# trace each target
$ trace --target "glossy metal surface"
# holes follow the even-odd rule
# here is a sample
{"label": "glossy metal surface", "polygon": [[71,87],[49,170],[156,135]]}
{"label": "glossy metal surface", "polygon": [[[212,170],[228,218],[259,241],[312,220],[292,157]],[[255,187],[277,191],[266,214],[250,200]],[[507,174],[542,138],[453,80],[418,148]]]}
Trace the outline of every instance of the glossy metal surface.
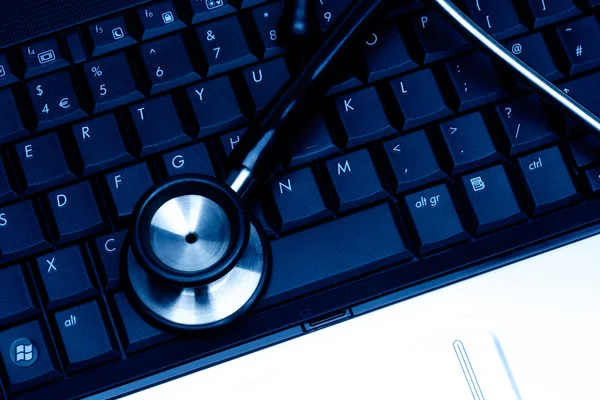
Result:
{"label": "glossy metal surface", "polygon": [[477,42],[490,52],[494,57],[502,62],[518,75],[519,78],[523,80],[523,84],[531,90],[559,109],[567,111],[585,126],[592,128],[592,132],[600,137],[600,118],[591,112],[567,95],[557,87],[523,62],[504,47],[478,26],[469,18],[456,6],[449,0],[434,0],[452,20]]}
{"label": "glossy metal surface", "polygon": [[264,252],[261,239],[255,227],[252,224],[249,242],[243,256],[232,270],[219,279],[207,285],[194,288],[186,288],[175,286],[164,280],[148,274],[143,267],[139,265],[131,251],[127,254],[129,280],[132,288],[139,300],[150,313],[171,324],[189,328],[200,328],[225,321],[250,305],[252,299],[260,289],[261,283],[266,273],[266,266],[264,262]]}
{"label": "glossy metal surface", "polygon": [[202,271],[213,266],[227,253],[231,238],[230,223],[224,210],[215,202],[205,197],[197,195],[186,195],[173,198],[162,205],[151,218],[149,239],[152,250],[158,258],[167,266],[179,272],[193,273]]}
{"label": "glossy metal surface", "polygon": [[240,168],[242,169],[237,170],[233,170],[226,178],[225,183],[242,198],[251,190],[254,185],[255,181],[251,171],[244,167]]}

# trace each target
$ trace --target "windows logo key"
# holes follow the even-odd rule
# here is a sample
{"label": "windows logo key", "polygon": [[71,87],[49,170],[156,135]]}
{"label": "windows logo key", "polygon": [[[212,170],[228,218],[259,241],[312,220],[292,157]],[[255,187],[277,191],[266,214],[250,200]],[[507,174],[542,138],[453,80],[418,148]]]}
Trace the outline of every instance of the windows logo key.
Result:
{"label": "windows logo key", "polygon": [[14,341],[11,346],[10,351],[10,357],[14,364],[20,367],[27,367],[33,364],[37,360],[38,356],[38,351],[37,347],[34,342],[26,338],[21,338]]}

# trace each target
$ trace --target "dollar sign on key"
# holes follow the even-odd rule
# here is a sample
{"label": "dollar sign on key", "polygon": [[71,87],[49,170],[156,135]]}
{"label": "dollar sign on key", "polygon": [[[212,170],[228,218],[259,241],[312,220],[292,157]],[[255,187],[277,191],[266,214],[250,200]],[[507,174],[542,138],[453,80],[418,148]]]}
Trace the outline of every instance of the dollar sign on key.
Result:
{"label": "dollar sign on key", "polygon": [[42,96],[44,92],[41,85],[37,85],[36,90],[37,88],[37,94],[38,96]]}

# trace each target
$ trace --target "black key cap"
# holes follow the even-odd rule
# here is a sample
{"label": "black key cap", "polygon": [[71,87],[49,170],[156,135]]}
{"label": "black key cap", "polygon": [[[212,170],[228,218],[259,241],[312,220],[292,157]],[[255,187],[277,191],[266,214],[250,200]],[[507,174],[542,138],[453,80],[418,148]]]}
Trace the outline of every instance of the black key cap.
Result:
{"label": "black key cap", "polygon": [[412,128],[444,117],[452,114],[451,110],[445,103],[432,72],[430,69],[425,69],[391,81],[392,88],[397,101],[400,107],[404,120],[403,129],[407,130]]}
{"label": "black key cap", "polygon": [[244,8],[246,8],[264,3],[268,1],[269,0],[236,0],[236,3],[237,1],[239,7]]}
{"label": "black key cap", "polygon": [[189,173],[203,174],[216,177],[205,143],[198,143],[163,155],[163,161],[169,176],[173,176],[178,174]]}
{"label": "black key cap", "polygon": [[151,83],[150,93],[154,94],[174,88],[200,79],[200,76],[195,72],[189,57],[181,35],[173,35],[140,46],[140,51],[142,55],[147,73]]}
{"label": "black key cap", "polygon": [[428,9],[414,15],[412,21],[421,50],[420,54],[422,62],[427,64],[459,54],[465,51],[469,48],[469,43],[454,27],[435,10]]}
{"label": "black key cap", "polygon": [[50,133],[19,144],[15,146],[16,151],[25,180],[25,193],[30,194],[56,186],[76,179],[76,177],[70,170],[57,135],[54,133]]}
{"label": "black key cap", "polygon": [[145,163],[140,163],[106,175],[105,179],[108,186],[112,203],[112,213],[113,219],[120,223],[131,215],[136,204],[144,193],[153,185],[153,181],[147,166]]}
{"label": "black key cap", "polygon": [[237,144],[238,144],[246,129],[240,129],[235,131],[234,131],[220,137],[220,140],[223,147],[226,158],[230,158],[229,157]]}
{"label": "black key cap", "polygon": [[66,367],[66,371],[70,373],[87,367],[96,364],[117,358],[121,355],[117,352],[114,341],[106,327],[98,304],[95,301],[82,304],[62,311],[55,314],[55,320],[59,330],[66,357],[65,361]]}
{"label": "black key cap", "polygon": [[29,82],[27,85],[30,97],[32,100],[36,115],[37,122],[36,127],[37,131],[42,131],[63,124],[68,123],[87,116],[87,113],[81,109],[70,78],[66,71],[62,71],[55,74],[46,76]]}
{"label": "black key cap", "polygon": [[538,98],[533,95],[521,98],[497,106],[496,111],[501,120],[506,140],[509,154],[514,155],[539,146],[558,140],[558,135],[553,130]]}
{"label": "black key cap", "polygon": [[329,161],[326,164],[327,171],[332,182],[337,196],[335,200],[335,209],[339,212],[343,212],[380,200],[388,196],[383,187],[368,151],[364,149]]}
{"label": "black key cap", "polygon": [[404,135],[386,142],[383,146],[393,172],[392,182],[396,193],[401,193],[438,180],[445,178],[446,174],[442,171],[434,154],[429,141],[424,131],[419,131],[408,135]]}
{"label": "black key cap", "polygon": [[230,0],[188,0],[188,3],[191,5],[193,14],[192,19],[192,25],[223,16],[231,14],[236,12],[236,8],[232,5]]}
{"label": "black key cap", "polygon": [[114,306],[119,317],[120,327],[123,334],[125,349],[127,353],[135,352],[164,342],[173,338],[174,336],[147,323],[134,309],[127,298],[124,293],[120,292],[113,295]]}
{"label": "black key cap", "polygon": [[69,51],[68,52],[70,56],[70,61],[74,64],[78,64],[84,62],[88,60],[88,55],[83,44],[83,41],[79,32],[79,31],[68,33],[64,38]]}
{"label": "black key cap", "polygon": [[337,20],[344,12],[353,2],[352,0],[320,0],[317,4],[318,9],[317,11],[319,18],[320,23],[321,31],[324,32],[334,25]]}
{"label": "black key cap", "polygon": [[300,129],[300,133],[295,135],[292,147],[292,157],[289,163],[290,168],[310,163],[326,157],[339,154],[341,151],[333,142],[323,118],[320,114],[310,116]]}
{"label": "black key cap", "polygon": [[312,171],[308,168],[280,175],[271,180],[271,187],[279,215],[279,227],[281,232],[283,232],[330,217],[333,214],[326,208]]}
{"label": "black key cap", "polygon": [[170,0],[160,1],[161,2],[151,4],[144,7],[140,7],[137,11],[138,16],[141,21],[142,29],[142,40],[146,40],[185,28],[185,23],[179,19],[179,17],[175,8]]}
{"label": "black key cap", "polygon": [[0,305],[0,326],[6,325],[31,316],[38,314],[39,312],[30,296],[29,289],[21,268],[19,265],[12,265],[12,266],[0,268],[0,292],[5,300]]}
{"label": "black key cap", "polygon": [[538,28],[555,23],[582,14],[581,10],[576,6],[574,0],[545,1],[537,0],[527,0],[526,3],[531,14],[533,22],[533,28]]}
{"label": "black key cap", "polygon": [[96,248],[99,259],[96,265],[101,266],[100,271],[100,278],[105,290],[111,290],[120,287],[121,267],[121,258],[124,241],[128,233],[126,229],[97,238],[95,241]]}
{"label": "black key cap", "polygon": [[590,70],[600,66],[600,23],[594,15],[571,22],[566,23],[556,28],[569,68],[569,73],[572,75]]}
{"label": "black key cap", "polygon": [[49,340],[46,332],[42,331],[39,322],[35,321],[0,332],[0,350],[5,371],[8,377],[8,391],[13,392],[18,391],[56,379],[62,375],[58,369],[55,356],[51,354],[48,346]]}
{"label": "black key cap", "polygon": [[475,234],[481,234],[509,225],[525,220],[526,216],[519,207],[508,179],[505,171],[502,166],[494,166],[494,167],[468,175],[462,178],[462,183],[467,194],[472,213],[472,219],[469,224]]}
{"label": "black key cap", "polygon": [[533,34],[509,41],[504,43],[505,47],[520,59],[550,81],[555,81],[564,77],[564,75],[559,69],[554,61],[546,43],[541,33],[538,32]]}
{"label": "black key cap", "polygon": [[55,236],[58,244],[69,242],[80,238],[98,233],[106,228],[106,224],[103,220],[90,185],[88,182],[82,182],[75,185],[60,189],[56,191],[48,193],[48,199],[55,224]]}
{"label": "black key cap", "polygon": [[0,125],[0,144],[15,140],[29,135],[29,132],[24,128],[15,99],[11,90],[12,89],[4,89],[0,91],[0,121],[3,121]]}
{"label": "black key cap", "polygon": [[133,119],[141,146],[140,152],[140,156],[145,156],[174,147],[178,145],[190,142],[191,138],[185,133],[182,126],[176,109],[171,96],[163,96],[130,107],[130,113]]}
{"label": "black key cap", "polygon": [[114,114],[107,114],[87,121],[72,127],[73,132],[81,160],[81,167],[82,175],[85,176],[134,160],[133,156],[126,149]]}
{"label": "black key cap", "polygon": [[500,159],[501,155],[497,152],[491,139],[486,125],[480,113],[476,112],[447,122],[440,126],[444,140],[449,151],[452,163],[452,174],[457,174],[489,164]]}
{"label": "black key cap", "polygon": [[346,134],[346,147],[351,148],[395,133],[395,129],[391,126],[375,87],[369,87],[359,91],[342,96],[336,99],[336,106]]}
{"label": "black key cap", "polygon": [[197,34],[201,42],[205,57],[208,63],[208,68],[207,75],[211,76],[250,64],[258,60],[251,52],[237,17],[233,16],[203,25],[197,28]]}
{"label": "black key cap", "polygon": [[92,41],[92,55],[94,57],[123,48],[135,44],[136,40],[129,34],[124,18],[121,16],[116,16],[91,25],[88,28]]}
{"label": "black key cap", "polygon": [[576,166],[581,169],[585,168],[593,164],[600,162],[600,141],[593,136],[589,135],[574,140],[569,143],[569,146]]}
{"label": "black key cap", "polygon": [[596,195],[600,192],[600,167],[595,167],[585,171],[585,181],[589,192]]}
{"label": "black key cap", "polygon": [[97,113],[137,101],[143,99],[144,95],[140,92],[136,83],[131,73],[125,54],[122,52],[95,60],[84,65],[84,70],[89,87],[93,97],[93,112]]}
{"label": "black key cap", "polygon": [[383,204],[327,223],[272,242],[272,253],[273,265],[272,274],[264,296],[260,301],[259,307],[264,307],[360,276],[384,267],[393,265],[411,258],[412,254],[407,249],[395,223],[395,218],[388,204]]}
{"label": "black key cap", "polygon": [[498,76],[492,63],[488,56],[482,53],[475,53],[446,63],[445,66],[449,74],[454,90],[455,107],[460,111],[468,110],[497,100],[507,96],[499,81]]}
{"label": "black key cap", "polygon": [[333,76],[329,84],[329,88],[326,93],[327,96],[329,96],[348,91],[365,85],[363,83],[359,78],[359,74],[357,66],[354,64],[347,64],[340,66],[341,70]]}
{"label": "black key cap", "polygon": [[56,39],[51,37],[36,42],[21,48],[21,52],[25,63],[25,71],[24,76],[26,79],[46,73],[51,72],[70,65],[68,62],[63,56],[58,46]]}
{"label": "black key cap", "polygon": [[554,147],[524,157],[519,160],[520,169],[526,183],[529,200],[529,207],[533,215],[538,215],[567,205],[577,200],[579,196],[575,188],[562,156],[558,148]]}
{"label": "black key cap", "polygon": [[0,160],[0,203],[8,202],[20,198],[13,188],[11,184],[6,170],[1,159]]}
{"label": "black key cap", "polygon": [[413,221],[418,243],[420,253],[425,253],[440,249],[467,240],[469,236],[465,231],[459,219],[446,185],[440,185],[405,197],[405,202]]}
{"label": "black key cap", "polygon": [[372,82],[418,68],[418,66],[412,59],[407,50],[400,32],[396,26],[389,26],[368,36],[365,42],[364,49],[365,60],[367,72],[367,81]]}
{"label": "black key cap", "polygon": [[228,77],[221,77],[198,84],[187,89],[187,93],[198,121],[200,130],[198,136],[203,137],[242,125],[246,123],[247,119],[242,113],[236,97]]}
{"label": "black key cap", "polygon": [[25,201],[0,208],[0,256],[2,261],[5,262],[30,254],[45,250],[52,247],[45,238],[40,226],[31,201]]}
{"label": "black key cap", "polygon": [[496,0],[467,0],[466,2],[471,15],[473,19],[483,30],[492,35],[498,40],[503,39],[523,33],[527,31],[527,27],[522,24],[512,2],[500,2]]}
{"label": "black key cap", "polygon": [[19,81],[16,75],[14,75],[13,71],[7,59],[6,55],[0,53],[0,87],[6,86]]}
{"label": "black key cap", "polygon": [[244,79],[249,89],[252,100],[253,100],[255,113],[260,112],[275,95],[280,88],[288,81],[290,74],[284,59],[278,58],[273,60],[247,68],[243,72]]}
{"label": "black key cap", "polygon": [[597,93],[600,93],[600,71],[581,78],[576,79],[560,86],[563,90],[563,91],[576,100],[594,114],[600,115],[600,98]]}
{"label": "black key cap", "polygon": [[284,5],[284,1],[280,1],[259,7],[252,10],[253,18],[260,36],[263,50],[262,53],[263,58],[269,58],[284,53],[285,49],[281,46],[278,34],[278,27],[279,21],[283,13]]}
{"label": "black key cap", "polygon": [[87,271],[87,267],[79,247],[75,246],[57,251],[37,258],[37,264],[44,287],[44,302],[48,308],[53,309],[96,295],[98,292],[93,286]]}

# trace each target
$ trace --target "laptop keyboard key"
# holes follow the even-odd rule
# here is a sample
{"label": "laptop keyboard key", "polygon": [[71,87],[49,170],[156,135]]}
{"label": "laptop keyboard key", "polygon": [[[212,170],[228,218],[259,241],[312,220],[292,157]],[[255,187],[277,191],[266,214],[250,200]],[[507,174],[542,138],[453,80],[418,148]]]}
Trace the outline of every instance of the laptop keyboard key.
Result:
{"label": "laptop keyboard key", "polygon": [[187,94],[197,119],[199,126],[199,137],[203,137],[243,125],[248,121],[241,111],[239,104],[228,77],[224,76],[195,85],[187,89]]}
{"label": "laptop keyboard key", "polygon": [[500,165],[462,177],[462,183],[466,192],[472,212],[472,218],[471,225],[474,233],[479,235],[493,230],[525,220],[526,216],[521,210],[516,199],[503,167]]}
{"label": "laptop keyboard key", "polygon": [[520,59],[550,81],[555,81],[564,77],[564,74],[560,71],[555,62],[541,33],[539,32],[522,37],[505,42],[504,46]]}
{"label": "laptop keyboard key", "polygon": [[243,71],[243,75],[250,92],[251,97],[253,101],[255,113],[261,112],[264,108],[275,95],[280,88],[288,81],[290,74],[284,59],[278,58],[248,68]]}
{"label": "laptop keyboard key", "polygon": [[121,256],[124,242],[128,232],[127,230],[122,230],[97,238],[95,242],[97,253],[99,258],[96,263],[99,267],[100,278],[105,290],[111,290],[120,287],[121,267]]}
{"label": "laptop keyboard key", "polygon": [[446,175],[441,169],[435,156],[425,131],[419,131],[408,135],[404,135],[386,142],[382,145],[390,165],[393,172],[392,183],[396,193],[401,193],[438,180],[444,179]]}
{"label": "laptop keyboard key", "polygon": [[534,0],[527,0],[526,4],[532,16],[534,29],[559,22],[566,19],[580,15],[582,12],[575,4],[575,0],[546,1]]}
{"label": "laptop keyboard key", "polygon": [[88,28],[89,34],[91,38],[93,48],[92,53],[93,57],[108,53],[135,44],[136,40],[129,34],[124,18],[121,16],[116,16],[91,25]]}
{"label": "laptop keyboard key", "polygon": [[84,65],[85,75],[91,92],[93,97],[93,112],[97,113],[108,110],[143,99],[145,97],[139,90],[130,70],[127,60],[124,53],[120,52],[103,58],[94,60]]}
{"label": "laptop keyboard key", "polygon": [[317,16],[318,14],[321,29],[321,33],[327,31],[330,27],[334,25],[337,20],[344,12],[353,2],[352,0],[320,0],[317,4]]}
{"label": "laptop keyboard key", "polygon": [[37,137],[25,142],[21,143],[15,146],[18,158],[25,180],[25,193],[29,194],[37,192],[75,180],[76,176],[71,171],[68,165],[56,132]]}
{"label": "laptop keyboard key", "polygon": [[187,2],[191,5],[192,11],[192,24],[196,24],[220,17],[228,15],[236,12],[236,8],[231,4],[232,0],[188,0]]}
{"label": "laptop keyboard key", "polygon": [[455,99],[455,106],[458,111],[464,111],[501,99],[507,95],[501,85],[494,67],[488,56],[482,53],[475,53],[446,63],[445,65],[454,89]]}
{"label": "laptop keyboard key", "polygon": [[87,113],[81,109],[70,78],[66,71],[62,71],[55,74],[46,76],[29,82],[27,86],[35,111],[37,118],[36,130],[41,131],[86,117]]}
{"label": "laptop keyboard key", "polygon": [[18,193],[14,190],[12,186],[6,169],[1,159],[0,160],[0,203],[3,203],[18,199],[19,197]]}
{"label": "laptop keyboard key", "polygon": [[0,90],[0,121],[3,121],[0,125],[0,144],[16,140],[27,136],[29,133],[24,127],[16,102],[11,89]]}
{"label": "laptop keyboard key", "polygon": [[558,135],[554,133],[543,108],[539,100],[536,96],[530,95],[498,105],[496,108],[497,113],[501,120],[508,149],[508,153],[511,155],[517,154],[540,146],[558,140]]}
{"label": "laptop keyboard key", "polygon": [[54,317],[61,337],[64,350],[66,357],[65,361],[67,373],[71,373],[99,363],[104,362],[120,357],[120,355],[115,348],[113,340],[110,336],[105,324],[98,304],[95,301],[82,304],[56,313]]}
{"label": "laptop keyboard key", "polygon": [[97,294],[97,290],[93,286],[88,273],[85,261],[78,246],[66,248],[40,257],[36,260],[39,272],[44,288],[44,300],[46,305],[49,309],[53,309],[88,298]]}
{"label": "laptop keyboard key", "polygon": [[198,143],[193,145],[179,149],[163,155],[163,161],[169,176],[173,176],[185,173],[191,173],[207,175],[214,177],[216,176],[205,143]]}
{"label": "laptop keyboard key", "polygon": [[590,194],[597,195],[600,191],[600,167],[595,167],[585,171],[585,182],[588,190]]}
{"label": "laptop keyboard key", "polygon": [[25,63],[25,72],[24,76],[26,79],[46,73],[54,71],[61,68],[69,66],[69,63],[63,56],[55,38],[49,37],[38,41],[21,48],[21,52]]}
{"label": "laptop keyboard key", "polygon": [[138,8],[137,13],[142,25],[142,40],[146,40],[185,28],[185,23],[179,19],[177,11],[170,0],[166,0]]}
{"label": "laptop keyboard key", "polygon": [[391,83],[394,94],[404,118],[403,129],[407,130],[453,114],[446,104],[431,70],[425,69],[394,80]]}
{"label": "laptop keyboard key", "polygon": [[51,248],[51,244],[46,240],[39,223],[32,202],[29,200],[0,208],[0,258],[4,263],[24,256]]}
{"label": "laptop keyboard key", "polygon": [[220,137],[220,141],[224,150],[225,157],[227,160],[239,142],[244,133],[245,133],[246,129],[241,129],[231,132]]}
{"label": "laptop keyboard key", "polygon": [[203,48],[205,58],[208,63],[208,68],[207,75],[210,76],[226,72],[249,64],[259,60],[251,52],[239,22],[235,16],[226,18],[197,27],[197,33]]}
{"label": "laptop keyboard key", "polygon": [[460,221],[446,185],[440,185],[435,187],[421,191],[406,197],[405,202],[413,221],[416,233],[420,253],[426,253],[468,240],[469,236],[465,231]]}
{"label": "laptop keyboard key", "polygon": [[62,374],[58,368],[55,357],[51,352],[51,347],[48,347],[49,340],[47,334],[43,331],[38,321],[34,321],[0,332],[0,351],[6,374],[8,378],[8,392],[15,392],[59,378]]}
{"label": "laptop keyboard key", "polygon": [[335,189],[336,195],[335,207],[338,212],[344,212],[382,199],[388,196],[387,192],[383,188],[375,167],[367,150],[363,149],[329,161],[326,164],[327,171]]}
{"label": "laptop keyboard key", "polygon": [[182,144],[188,143],[192,140],[184,131],[171,96],[166,95],[130,107],[130,112],[136,128],[141,147],[140,152],[140,156],[144,157],[176,146]]}
{"label": "laptop keyboard key", "polygon": [[105,229],[107,225],[102,218],[89,182],[80,182],[80,183],[48,193],[48,199],[55,224],[55,235],[57,243],[61,244],[69,242],[91,235],[98,233]]}
{"label": "laptop keyboard key", "polygon": [[489,164],[500,159],[500,154],[496,151],[481,113],[477,112],[446,122],[440,126],[442,136],[449,151],[452,164],[452,174],[457,174]]}
{"label": "laptop keyboard key", "polygon": [[119,223],[130,217],[136,204],[145,192],[153,185],[153,181],[147,166],[145,163],[140,163],[106,175],[105,177],[106,183],[109,189],[112,206],[112,213],[113,219]]}
{"label": "laptop keyboard key", "polygon": [[336,106],[346,134],[346,147],[349,148],[355,147],[368,142],[385,137],[396,132],[389,122],[382,103],[375,87],[369,87],[359,91],[342,96],[336,99]]}
{"label": "laptop keyboard key", "polygon": [[277,176],[271,180],[271,188],[279,216],[280,228],[280,232],[284,232],[331,217],[332,213],[326,208],[312,171],[308,168],[303,169]]}
{"label": "laptop keyboard key", "polygon": [[150,82],[150,94],[156,94],[189,83],[199,80],[200,76],[194,69],[189,57],[182,36],[178,34],[146,43],[139,47]]}
{"label": "laptop keyboard key", "polygon": [[86,176],[133,160],[133,156],[126,149],[114,114],[107,114],[73,126],[72,128],[81,161],[82,176]]}
{"label": "laptop keyboard key", "polygon": [[594,114],[600,115],[600,98],[597,93],[600,93],[600,72],[597,72],[571,81],[560,86],[563,90],[563,91],[576,100]]}
{"label": "laptop keyboard key", "polygon": [[330,156],[339,154],[341,151],[333,142],[330,135],[322,115],[319,114],[313,115],[302,124],[300,133],[295,136],[292,145],[292,157],[289,163],[290,168],[306,164]]}
{"label": "laptop keyboard key", "polygon": [[418,67],[409,54],[399,30],[396,26],[389,26],[368,36],[363,47],[367,72],[367,81],[372,82],[415,69]]}
{"label": "laptop keyboard key", "polygon": [[554,147],[520,158],[519,163],[520,169],[526,184],[529,201],[529,208],[534,216],[565,206],[577,200],[579,196],[574,186],[570,175],[563,158],[558,148]]}
{"label": "laptop keyboard key", "polygon": [[261,39],[263,52],[263,58],[269,58],[284,53],[285,49],[281,46],[279,37],[278,28],[279,22],[284,10],[284,1],[279,1],[272,3],[253,9],[252,13],[254,21],[259,33]]}
{"label": "laptop keyboard key", "polygon": [[528,30],[526,26],[522,24],[512,2],[508,2],[493,0],[466,0],[467,6],[474,21],[486,32],[493,35],[497,40],[501,40],[510,37],[526,32]]}
{"label": "laptop keyboard key", "polygon": [[435,10],[425,10],[415,14],[412,19],[413,27],[420,45],[420,51],[422,63],[427,64],[454,56],[463,52],[469,48],[469,43],[454,27]]}
{"label": "laptop keyboard key", "polygon": [[118,321],[124,338],[125,352],[130,353],[145,349],[159,344],[171,339],[174,335],[158,329],[144,320],[134,309],[124,293],[120,292],[113,295],[113,300],[115,308],[119,317]]}
{"label": "laptop keyboard key", "polygon": [[569,72],[572,76],[595,68],[600,66],[600,23],[595,16],[590,16],[578,20],[566,23],[556,28],[563,50],[566,56],[566,60],[569,66]]}
{"label": "laptop keyboard key", "polygon": [[14,74],[5,54],[0,54],[0,88],[11,84],[17,82],[19,80],[15,74]]}
{"label": "laptop keyboard key", "polygon": [[0,326],[10,324],[25,318],[33,316],[40,313],[33,301],[29,291],[28,285],[20,265],[13,265],[0,268],[0,292],[5,300],[0,305]]}
{"label": "laptop keyboard key", "polygon": [[595,136],[587,135],[569,142],[569,147],[573,156],[573,159],[577,168],[582,169],[597,163],[600,162],[600,141]]}

